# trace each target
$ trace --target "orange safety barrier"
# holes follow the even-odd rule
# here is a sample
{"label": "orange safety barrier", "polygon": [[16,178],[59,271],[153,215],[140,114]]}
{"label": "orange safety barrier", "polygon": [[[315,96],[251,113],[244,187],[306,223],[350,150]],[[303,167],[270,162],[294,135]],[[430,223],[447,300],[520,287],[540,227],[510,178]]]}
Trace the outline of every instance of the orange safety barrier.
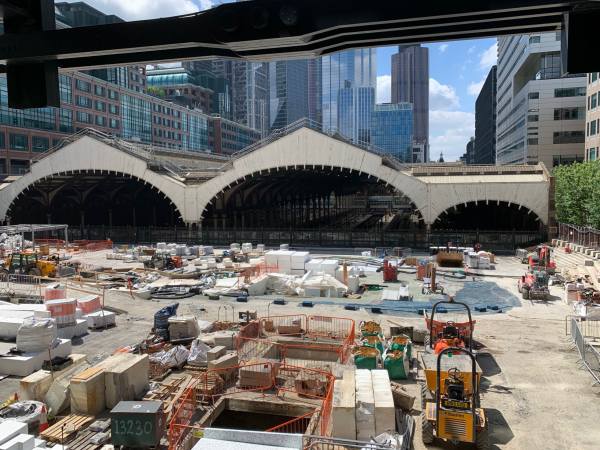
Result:
{"label": "orange safety barrier", "polygon": [[267,335],[298,336],[305,334],[307,329],[307,317],[304,315],[284,315],[282,316],[267,316],[269,317],[259,319],[261,333]]}
{"label": "orange safety barrier", "polygon": [[190,425],[196,411],[196,393],[194,387],[187,387],[180,399],[169,424],[168,434],[169,446],[169,450],[174,450],[182,446],[183,442],[190,437],[190,432],[194,429]]}
{"label": "orange safety barrier", "polygon": [[78,240],[73,242],[74,245],[78,247],[80,251],[96,251],[109,249],[113,249],[113,242],[110,240],[99,240],[95,241],[89,240]]}
{"label": "orange safety barrier", "polygon": [[314,414],[319,412],[317,408],[313,411],[305,414],[301,416],[295,418],[276,426],[266,430],[266,432],[288,433],[297,434],[304,434]]}
{"label": "orange safety barrier", "polygon": [[244,278],[244,282],[248,283],[257,278],[268,273],[274,273],[278,272],[278,266],[269,266],[263,263],[245,269],[241,274]]}

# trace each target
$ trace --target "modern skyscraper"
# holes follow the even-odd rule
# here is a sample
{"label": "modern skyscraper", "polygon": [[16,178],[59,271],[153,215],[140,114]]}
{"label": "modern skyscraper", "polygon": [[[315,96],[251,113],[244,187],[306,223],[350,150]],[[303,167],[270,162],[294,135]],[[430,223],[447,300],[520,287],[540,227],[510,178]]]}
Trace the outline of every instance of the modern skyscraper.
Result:
{"label": "modern skyscraper", "polygon": [[371,117],[371,144],[381,150],[394,156],[403,162],[412,163],[413,159],[413,106],[411,103],[400,103],[396,104],[381,104],[375,105]]}
{"label": "modern skyscraper", "polygon": [[463,154],[464,159],[460,158],[467,164],[475,164],[475,156],[474,151],[475,153],[476,138],[472,136],[466,145],[466,150],[464,156]]}
{"label": "modern skyscraper", "polygon": [[586,90],[586,77],[582,75],[563,76],[561,72],[561,47],[560,32],[525,35],[516,35],[498,38],[497,98],[496,139],[496,163],[501,164],[542,162],[549,168],[558,165],[582,160],[584,155]]}
{"label": "modern skyscraper", "polygon": [[[81,27],[124,22],[120,17],[110,14],[105,14],[84,2],[60,2],[55,4],[55,8],[59,14],[58,19],[61,24],[70,27]],[[128,66],[126,67],[113,67],[94,69],[85,72],[91,75],[113,84],[139,92],[145,92],[146,88],[145,66]]]}
{"label": "modern skyscraper", "polygon": [[424,143],[428,154],[429,132],[429,57],[428,48],[417,45],[403,45],[398,47],[398,53],[392,55],[392,64],[391,99],[392,103],[408,102],[413,104],[414,121],[413,137],[416,143]]}
{"label": "modern skyscraper", "polygon": [[376,49],[355,49],[324,56],[321,59],[321,76],[322,88],[321,95],[323,130],[330,133],[336,133],[340,127],[338,123],[338,107],[339,91],[350,86],[354,88],[366,87],[376,89]]}
{"label": "modern skyscraper", "polygon": [[278,61],[269,63],[270,115],[270,130],[279,129],[297,120],[309,117],[309,60],[290,60],[288,61]]}
{"label": "modern skyscraper", "polygon": [[585,161],[594,161],[600,159],[600,75],[597,71],[587,75],[587,103],[586,124],[585,157]]}
{"label": "modern skyscraper", "polygon": [[338,126],[338,133],[355,143],[369,144],[371,140],[371,117],[375,103],[375,88],[369,87],[352,87],[350,81],[346,81],[346,87],[338,90],[337,110],[338,114],[337,120]]}
{"label": "modern skyscraper", "polygon": [[232,109],[232,120],[259,131],[262,137],[266,137],[270,129],[269,124],[269,89],[268,84],[269,78],[268,63],[260,63],[237,60],[213,60],[213,71],[217,76],[227,79],[231,87]]}
{"label": "modern skyscraper", "polygon": [[323,120],[322,107],[322,63],[320,58],[317,58],[308,60],[308,118],[317,124],[322,124]]}
{"label": "modern skyscraper", "polygon": [[495,164],[496,160],[496,99],[497,77],[497,66],[494,65],[489,72],[475,103],[475,140],[472,164]]}

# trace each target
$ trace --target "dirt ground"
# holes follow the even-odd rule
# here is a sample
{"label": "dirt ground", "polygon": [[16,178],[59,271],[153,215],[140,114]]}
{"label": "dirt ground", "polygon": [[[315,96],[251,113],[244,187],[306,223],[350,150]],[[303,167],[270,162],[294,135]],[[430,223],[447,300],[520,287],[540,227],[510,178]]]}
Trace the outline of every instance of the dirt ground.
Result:
{"label": "dirt ground", "polygon": [[[553,300],[545,303],[525,301],[518,306],[497,314],[476,315],[475,339],[483,346],[478,352],[478,362],[483,369],[482,402],[490,423],[492,448],[525,450],[594,449],[600,447],[600,416],[599,387],[592,387],[592,378],[586,371],[579,368],[577,352],[565,332],[565,317],[572,311],[562,300],[562,289],[552,287]],[[366,310],[346,311],[342,306],[346,301],[325,305],[318,304],[311,308],[299,307],[299,299],[290,298],[286,306],[271,305],[273,297],[251,298],[247,304],[236,303],[234,299],[223,297],[218,301],[209,301],[203,295],[180,301],[179,313],[192,313],[205,320],[212,320],[236,317],[239,311],[257,311],[259,316],[282,314],[318,314],[352,318],[357,321],[370,319],[379,321],[386,328],[390,325],[424,326],[423,318],[415,314],[403,315],[372,314]],[[73,352],[84,353],[91,358],[100,354],[109,354],[119,347],[137,342],[146,337],[151,327],[154,312],[170,302],[133,299],[126,293],[111,292],[106,298],[106,304],[128,311],[117,317],[117,328],[91,333],[73,343]],[[498,292],[518,297],[515,277],[481,277],[495,284]],[[470,448],[439,443],[425,447],[422,443],[420,434],[419,401],[416,401],[414,413],[417,425],[414,441],[414,449],[437,448]],[[512,258],[501,258],[497,267],[499,273],[517,275],[524,269]],[[8,378],[0,381],[0,398],[5,398],[18,389],[18,378]],[[419,291],[420,286],[413,276],[406,275],[403,279],[410,280],[411,290]],[[377,301],[375,294],[370,294],[363,299],[352,301],[368,304]],[[417,395],[417,384],[415,379],[405,382],[411,392]],[[380,281],[381,273],[368,275],[368,280]],[[452,289],[461,290],[460,281]],[[105,261],[102,254],[95,257]]]}

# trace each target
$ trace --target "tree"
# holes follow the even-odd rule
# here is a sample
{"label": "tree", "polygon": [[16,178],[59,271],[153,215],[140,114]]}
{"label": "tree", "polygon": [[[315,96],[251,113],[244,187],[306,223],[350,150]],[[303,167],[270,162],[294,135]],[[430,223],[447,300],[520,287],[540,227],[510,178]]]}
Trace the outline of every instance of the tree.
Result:
{"label": "tree", "polygon": [[600,205],[597,200],[600,193],[600,161],[577,163],[566,166],[559,166],[555,168],[553,174],[555,178],[555,195],[556,217],[559,222],[583,226],[591,226],[595,228],[600,228]]}

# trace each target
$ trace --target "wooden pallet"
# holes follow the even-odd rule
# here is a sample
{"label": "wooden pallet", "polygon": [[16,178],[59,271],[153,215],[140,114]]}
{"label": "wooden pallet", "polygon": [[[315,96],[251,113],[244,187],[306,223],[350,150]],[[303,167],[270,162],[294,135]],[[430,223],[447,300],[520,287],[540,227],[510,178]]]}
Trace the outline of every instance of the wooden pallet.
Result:
{"label": "wooden pallet", "polygon": [[100,433],[98,432],[87,429],[82,431],[78,432],[76,438],[69,443],[68,448],[71,450],[97,450],[101,448],[105,444],[110,442],[110,429],[108,430],[109,438],[108,440],[101,444],[94,444],[90,442],[93,437]]}
{"label": "wooden pallet", "polygon": [[94,417],[85,415],[72,414],[65,417],[54,424],[40,434],[40,437],[45,440],[57,443],[65,443],[73,439],[78,431],[84,428],[94,421]]}

